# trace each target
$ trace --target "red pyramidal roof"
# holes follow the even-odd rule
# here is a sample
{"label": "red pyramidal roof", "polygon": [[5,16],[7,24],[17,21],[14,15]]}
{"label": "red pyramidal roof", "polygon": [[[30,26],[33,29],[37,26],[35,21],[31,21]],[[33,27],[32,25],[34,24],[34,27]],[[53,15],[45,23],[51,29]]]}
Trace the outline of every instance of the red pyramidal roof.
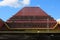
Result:
{"label": "red pyramidal roof", "polygon": [[56,24],[56,22],[51,16],[44,12],[41,8],[37,7],[24,7],[23,9],[18,12],[18,13],[13,16],[8,20],[7,21],[8,26],[11,28],[54,28]]}
{"label": "red pyramidal roof", "polygon": [[41,8],[37,7],[25,7],[14,16],[47,16],[47,15],[44,11],[43,12]]}

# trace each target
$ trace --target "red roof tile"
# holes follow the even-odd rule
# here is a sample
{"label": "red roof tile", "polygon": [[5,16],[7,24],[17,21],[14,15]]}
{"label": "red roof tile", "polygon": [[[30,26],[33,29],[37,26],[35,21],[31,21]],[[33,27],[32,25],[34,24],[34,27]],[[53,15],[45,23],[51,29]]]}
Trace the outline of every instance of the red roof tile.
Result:
{"label": "red roof tile", "polygon": [[[56,25],[56,21],[54,20],[55,19],[46,13],[41,8],[38,7],[25,7],[9,19],[7,20],[7,23],[10,28],[37,28],[38,27],[38,28],[47,28],[47,21],[49,25],[49,28],[53,28]],[[20,24],[23,24],[24,26],[20,25]],[[36,25],[36,23],[40,23]],[[32,23],[35,23],[35,24],[32,24]],[[41,23],[42,25],[40,25]],[[28,25],[30,25],[29,27]],[[27,24],[26,23],[27,23]],[[49,23],[50,23],[50,24]],[[25,25],[26,24],[26,25]],[[32,24],[32,25],[31,24]],[[34,25],[35,25],[35,26]],[[28,27],[27,27],[28,26]],[[33,27],[34,26],[34,27]]]}
{"label": "red roof tile", "polygon": [[47,16],[47,15],[41,8],[37,7],[25,7],[14,16],[34,16],[32,15],[37,16]]}

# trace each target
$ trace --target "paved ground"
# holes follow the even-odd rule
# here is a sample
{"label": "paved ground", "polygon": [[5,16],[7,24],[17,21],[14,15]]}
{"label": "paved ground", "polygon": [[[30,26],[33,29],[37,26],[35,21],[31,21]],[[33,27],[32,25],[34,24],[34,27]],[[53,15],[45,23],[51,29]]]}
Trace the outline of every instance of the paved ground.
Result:
{"label": "paved ground", "polygon": [[54,34],[50,35],[47,35],[43,34],[45,35],[41,34],[0,34],[0,40],[60,40],[60,35],[52,35]]}

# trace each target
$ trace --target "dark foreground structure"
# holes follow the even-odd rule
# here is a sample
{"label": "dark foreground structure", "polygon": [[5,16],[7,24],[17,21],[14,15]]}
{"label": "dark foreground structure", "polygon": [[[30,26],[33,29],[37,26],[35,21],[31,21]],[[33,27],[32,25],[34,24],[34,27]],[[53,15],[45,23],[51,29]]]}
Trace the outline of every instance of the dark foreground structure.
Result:
{"label": "dark foreground structure", "polygon": [[59,35],[60,31],[60,24],[57,23],[55,19],[42,10],[41,8],[37,7],[24,7],[24,8],[20,10],[17,14],[14,15],[9,19],[5,22],[4,21],[0,19],[0,39],[4,40],[3,39],[9,40],[7,39],[21,40],[60,40],[60,33]]}

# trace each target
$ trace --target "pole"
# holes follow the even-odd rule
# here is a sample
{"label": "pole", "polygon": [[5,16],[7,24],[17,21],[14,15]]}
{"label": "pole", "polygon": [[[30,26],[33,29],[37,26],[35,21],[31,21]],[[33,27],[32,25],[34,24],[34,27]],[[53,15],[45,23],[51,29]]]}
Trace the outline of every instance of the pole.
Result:
{"label": "pole", "polygon": [[47,30],[49,33],[49,18],[47,18],[47,26],[48,30]]}

